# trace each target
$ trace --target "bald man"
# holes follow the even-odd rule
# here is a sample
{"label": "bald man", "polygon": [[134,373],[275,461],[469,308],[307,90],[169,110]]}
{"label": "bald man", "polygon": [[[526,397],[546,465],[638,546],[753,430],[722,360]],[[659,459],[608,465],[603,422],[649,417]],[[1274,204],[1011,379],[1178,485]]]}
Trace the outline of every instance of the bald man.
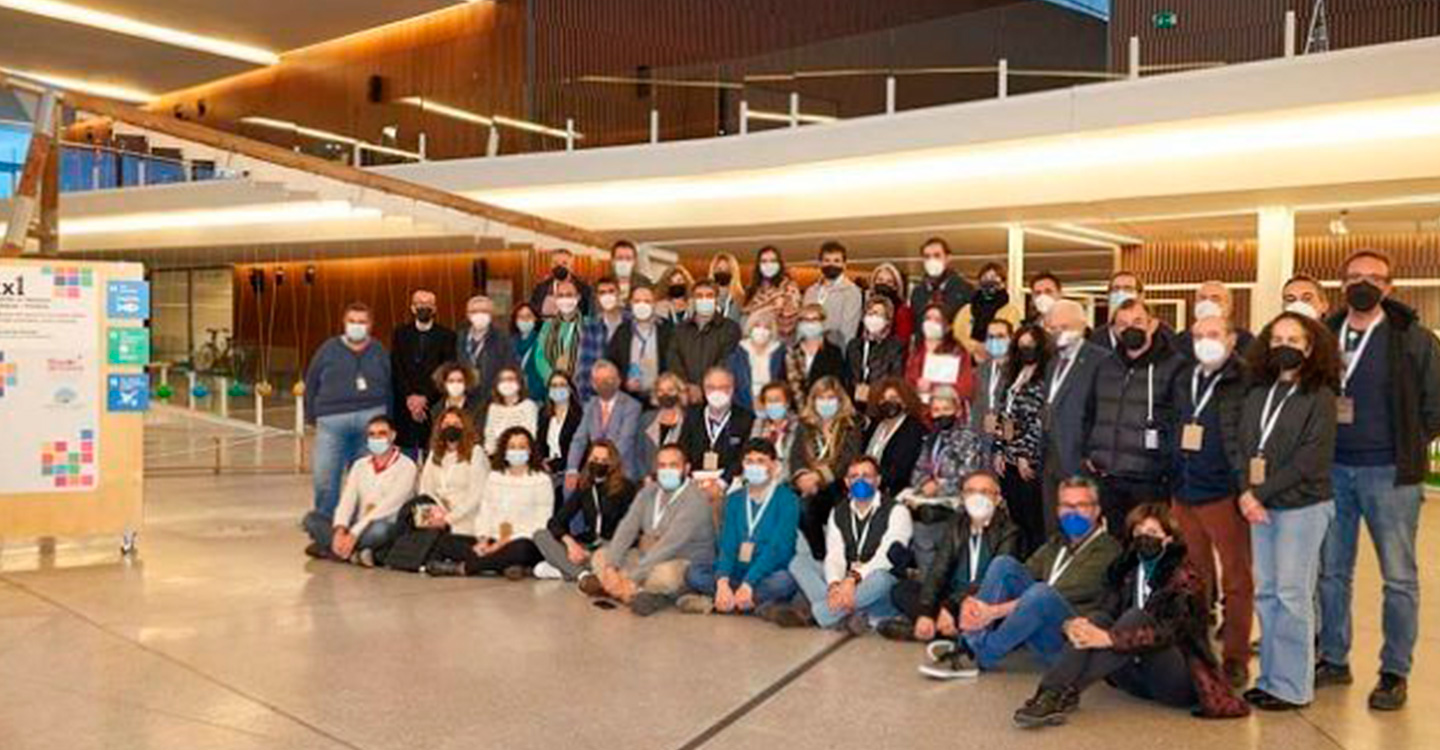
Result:
{"label": "bald man", "polygon": [[[1235,339],[1234,349],[1242,356],[1253,340],[1254,336],[1233,318],[1233,298],[1229,289],[1223,282],[1216,280],[1207,280],[1200,285],[1196,292],[1195,304],[1192,310],[1192,322],[1213,317],[1226,319],[1234,331]],[[1195,340],[1193,330],[1185,330],[1176,340],[1174,344],[1176,351],[1190,363],[1197,361],[1194,349]]]}
{"label": "bald man", "polygon": [[1085,438],[1089,430],[1096,373],[1109,354],[1105,349],[1086,340],[1088,316],[1083,306],[1072,300],[1059,300],[1054,303],[1045,319],[1045,326],[1056,346],[1056,354],[1047,366],[1044,376],[1046,402],[1042,414],[1046,443],[1042,476],[1047,537],[1057,531],[1056,489],[1061,479],[1083,473]]}

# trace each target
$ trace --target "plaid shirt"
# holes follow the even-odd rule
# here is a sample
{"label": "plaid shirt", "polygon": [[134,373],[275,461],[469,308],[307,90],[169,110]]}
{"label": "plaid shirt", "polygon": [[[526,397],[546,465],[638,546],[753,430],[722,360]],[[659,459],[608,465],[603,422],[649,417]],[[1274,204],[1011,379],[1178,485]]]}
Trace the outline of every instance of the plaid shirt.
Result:
{"label": "plaid shirt", "polygon": [[581,331],[577,364],[574,377],[582,401],[588,401],[595,393],[592,381],[591,372],[595,364],[604,357],[608,341],[606,324],[599,314],[585,320]]}

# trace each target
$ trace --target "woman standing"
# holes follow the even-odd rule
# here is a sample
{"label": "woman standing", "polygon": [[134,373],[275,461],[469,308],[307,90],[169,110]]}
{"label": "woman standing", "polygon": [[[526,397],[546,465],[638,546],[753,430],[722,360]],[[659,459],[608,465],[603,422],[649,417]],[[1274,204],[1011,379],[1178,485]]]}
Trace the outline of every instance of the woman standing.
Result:
{"label": "woman standing", "polygon": [[1014,327],[1019,325],[1024,315],[1023,307],[1012,303],[1006,286],[1005,269],[998,263],[992,262],[986,264],[980,271],[977,288],[970,301],[957,312],[953,325],[953,335],[971,355],[980,361],[985,361],[988,355],[985,349],[986,334],[990,323],[995,320],[1006,320]]}
{"label": "woman standing", "polygon": [[519,364],[520,371],[524,374],[527,393],[542,394],[545,381],[539,374],[535,361],[535,356],[539,340],[539,315],[528,303],[522,303],[514,309],[511,319],[511,334],[515,348],[516,360]]}
{"label": "woman standing", "polygon": [[564,497],[563,486],[571,440],[581,421],[583,408],[574,403],[576,390],[571,378],[563,373],[553,373],[550,378],[545,403],[539,414],[537,437],[546,468],[554,478],[556,490],[555,508],[559,508]]}
{"label": "woman standing", "polygon": [[817,560],[825,557],[825,528],[836,499],[847,492],[843,480],[845,470],[862,452],[861,426],[854,408],[840,381],[832,376],[817,381],[811,389],[800,416],[800,424],[790,450],[790,466],[792,473],[792,484],[800,496],[802,507],[801,530],[809,547],[809,551]]}
{"label": "woman standing", "polygon": [[807,394],[816,382],[827,377],[836,379],[848,393],[849,389],[844,354],[838,346],[826,339],[825,332],[826,313],[823,307],[817,304],[811,304],[802,308],[797,329],[797,343],[789,348],[786,357],[786,376],[794,393]]}
{"label": "woman standing", "polygon": [[682,378],[673,373],[668,372],[660,375],[656,382],[654,397],[655,409],[643,412],[637,442],[642,466],[652,467],[660,448],[679,441],[685,421],[687,385]]}
{"label": "woman standing", "polygon": [[743,307],[745,296],[745,290],[740,277],[740,264],[736,256],[727,252],[714,254],[709,266],[708,277],[715,283],[717,290],[716,310],[718,315],[728,318],[740,323],[744,313]]}
{"label": "woman standing", "polygon": [[[945,318],[944,308],[939,304],[932,304],[926,307],[922,315],[920,340],[911,352],[906,365],[905,378],[916,385],[916,389],[923,400],[927,400],[935,389],[942,386],[950,387],[962,402],[968,405],[972,390],[972,371],[969,354],[950,336],[950,330]],[[926,378],[927,362],[931,357],[952,357],[958,360],[954,377],[935,382]]]}
{"label": "woman standing", "polygon": [[489,403],[485,410],[483,436],[487,455],[496,456],[499,437],[512,427],[524,427],[531,435],[535,434],[538,421],[538,406],[528,398],[519,371],[511,367],[505,367],[498,372]]}
{"label": "woman standing", "polygon": [[909,305],[908,285],[904,276],[894,264],[882,263],[873,270],[870,277],[870,293],[872,297],[876,296],[889,300],[893,311],[893,323],[890,335],[906,346],[910,342],[914,328],[914,312]]}
{"label": "woman standing", "polygon": [[854,389],[854,401],[859,404],[868,403],[871,392],[878,383],[885,379],[904,376],[906,346],[908,339],[897,337],[894,322],[894,304],[886,295],[872,294],[867,301],[859,335],[852,339],[847,346],[846,355],[847,376]]}
{"label": "woman standing", "polygon": [[756,264],[750,285],[746,291],[744,312],[748,316],[767,313],[775,319],[779,338],[788,341],[792,340],[803,298],[800,288],[789,274],[779,250],[773,246],[765,246],[756,253]]}
{"label": "woman standing", "polygon": [[[628,511],[637,490],[636,484],[625,477],[616,445],[605,439],[597,439],[588,445],[577,488],[549,521],[546,528],[535,535],[535,543],[546,559],[534,571],[536,578],[575,581],[584,572],[594,550],[612,537],[621,520]],[[577,518],[581,519],[579,526],[575,524]]]}
{"label": "woman standing", "polygon": [[775,446],[780,467],[780,476],[789,477],[792,473],[789,461],[792,446],[798,429],[799,419],[794,410],[794,399],[787,383],[781,379],[768,384],[760,391],[755,410],[756,415],[752,430],[752,437],[766,439]]}
{"label": "woman standing", "polygon": [[753,410],[760,391],[772,381],[783,381],[786,377],[786,354],[784,345],[778,336],[773,318],[768,314],[750,315],[746,321],[746,334],[728,359],[727,365],[735,380],[735,391],[734,400],[737,405]]}
{"label": "woman standing", "polygon": [[677,325],[685,320],[688,310],[688,299],[694,283],[693,275],[682,265],[676,265],[665,274],[658,290],[663,298],[656,303],[656,313],[660,319],[672,325]]}
{"label": "woman standing", "polygon": [[1242,478],[1243,493],[1238,501],[1242,515],[1250,523],[1256,586],[1255,608],[1261,623],[1260,673],[1254,687],[1243,696],[1261,710],[1281,711],[1302,708],[1313,700],[1315,653],[1315,598],[1321,546],[1334,513],[1331,473],[1337,429],[1335,394],[1339,368],[1336,341],[1321,324],[1295,313],[1283,313],[1263,329],[1248,353],[1249,365],[1257,380],[1246,397],[1241,424],[1241,447],[1246,460]]}
{"label": "woman standing", "polygon": [[1049,339],[1041,327],[1030,325],[1024,327],[1016,334],[1012,348],[1004,363],[1002,383],[1003,390],[997,389],[998,398],[993,407],[993,424],[988,425],[993,442],[994,468],[1002,481],[1002,490],[1011,514],[1021,531],[1021,551],[1027,555],[1045,542],[1045,521],[1042,496],[1041,461],[1044,439],[1041,416],[1046,396],[1044,378],[1049,356]]}
{"label": "woman standing", "polygon": [[481,410],[481,405],[469,391],[475,387],[473,371],[458,362],[448,362],[438,367],[434,374],[435,383],[442,396],[431,408],[430,415],[432,424],[438,425],[441,414],[448,410],[454,409],[462,411],[473,421],[476,414]]}

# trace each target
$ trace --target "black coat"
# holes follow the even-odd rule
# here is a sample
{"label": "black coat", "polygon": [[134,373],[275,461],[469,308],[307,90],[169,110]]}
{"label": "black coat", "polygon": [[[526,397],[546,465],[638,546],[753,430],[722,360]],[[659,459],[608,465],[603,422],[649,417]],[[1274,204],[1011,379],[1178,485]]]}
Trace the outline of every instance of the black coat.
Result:
{"label": "black coat", "polygon": [[827,340],[818,351],[810,365],[809,370],[801,376],[797,369],[803,367],[804,359],[803,351],[799,345],[790,347],[786,353],[787,378],[793,387],[799,391],[796,395],[796,400],[803,401],[814,383],[824,377],[835,377],[848,393],[852,393],[852,385],[846,363],[845,355],[839,346]]}
{"label": "black coat", "polygon": [[[604,358],[615,364],[621,373],[622,383],[628,382],[630,376],[629,371],[636,324],[633,319],[627,319],[615,332],[606,347]],[[675,328],[669,321],[655,320],[656,351],[658,364],[658,373],[664,373],[670,370],[670,361],[669,357]],[[632,391],[626,388],[626,392],[637,398],[648,395]]]}
{"label": "black coat", "polygon": [[501,369],[508,367],[518,368],[519,362],[516,356],[513,340],[507,331],[492,324],[483,341],[483,347],[477,351],[471,350],[470,335],[470,326],[464,326],[456,337],[454,359],[472,369],[476,384],[471,392],[480,402],[488,402],[495,382]]}
{"label": "black coat", "polygon": [[[918,460],[927,431],[925,426],[917,417],[907,417],[887,443],[881,457],[881,489],[889,495],[896,496],[902,490],[910,486],[914,468]],[[867,450],[871,440],[878,428],[879,420],[872,420],[863,437],[863,450]]]}
{"label": "black coat", "polygon": [[[1085,455],[1085,441],[1090,429],[1092,403],[1097,373],[1102,363],[1110,356],[1108,351],[1084,341],[1075,356],[1076,360],[1059,389],[1053,402],[1047,404],[1042,413],[1046,441],[1045,460],[1048,466],[1053,465],[1060,477],[1074,476],[1082,472]],[[1046,397],[1064,365],[1063,357],[1057,355],[1048,363],[1044,381]]]}
{"label": "black coat", "polygon": [[600,529],[596,523],[597,509],[595,488],[582,488],[570,493],[561,506],[547,524],[547,529],[557,541],[570,534],[572,521],[578,515],[582,516],[584,530],[573,535],[576,541],[587,545],[611,539],[616,529],[629,509],[638,489],[637,485],[629,479],[623,479],[618,491],[612,494],[604,492],[598,493],[600,505],[599,511]]}
{"label": "black coat", "polygon": [[910,297],[910,306],[917,319],[915,335],[921,334],[918,322],[922,317],[926,307],[933,302],[941,304],[947,321],[952,321],[960,309],[969,302],[974,292],[974,288],[972,284],[952,270],[947,269],[936,281],[932,282],[928,275],[912,285]]}
{"label": "black coat", "polygon": [[845,352],[847,380],[855,386],[862,384],[873,386],[883,379],[889,377],[903,378],[907,359],[905,342],[890,336],[878,341],[869,341],[868,378],[866,376],[866,363],[865,352],[867,341],[863,333],[849,342]]}
{"label": "black coat", "polygon": [[[959,590],[952,586],[956,573],[963,567],[968,572],[970,561],[970,519],[966,513],[959,511],[943,536],[938,540],[931,568],[924,571],[919,598],[920,613],[934,618],[943,606],[957,611],[964,598],[978,590],[979,581],[972,581],[969,587]],[[986,552],[984,559],[992,561],[1001,556],[1018,557],[1020,540],[1019,532],[1004,506],[996,508],[995,514],[981,536]]]}
{"label": "black coat", "polygon": [[723,366],[740,340],[740,328],[734,320],[716,315],[702,327],[695,319],[689,318],[676,326],[667,351],[667,367],[681,376],[688,384],[697,385],[701,383],[705,372],[711,367]]}
{"label": "black coat", "polygon": [[[1184,366],[1184,359],[1174,355],[1163,338],[1156,337],[1150,350],[1133,362],[1113,353],[1102,361],[1098,369],[1094,389],[1093,418],[1087,441],[1087,456],[1100,475],[1147,481],[1165,481],[1174,465],[1171,450],[1175,428],[1174,380]],[[1159,430],[1157,448],[1152,450],[1146,448],[1145,437],[1147,429]],[[1153,421],[1147,421],[1150,386],[1149,372],[1153,365]]]}
{"label": "black coat", "polygon": [[[1245,460],[1238,470],[1241,474],[1240,485],[1252,491],[1267,509],[1295,509],[1329,501],[1333,498],[1331,477],[1337,430],[1336,395],[1329,386],[1321,385],[1312,390],[1299,390],[1286,403],[1265,446],[1266,481],[1259,485],[1251,485],[1248,468],[1250,458],[1257,455],[1262,429],[1260,425],[1262,411],[1271,387],[1271,382],[1253,385],[1247,396],[1241,422],[1241,442]],[[1274,399],[1278,403],[1287,389],[1282,384]]]}
{"label": "black coat", "polygon": [[560,428],[559,456],[549,460],[546,467],[553,473],[563,472],[566,468],[571,441],[583,418],[583,408],[573,402],[567,410],[564,423],[556,426],[553,411],[549,405],[541,410],[538,419],[536,444],[540,447],[542,454],[548,451],[549,439],[552,429]]}
{"label": "black coat", "polygon": [[433,374],[443,364],[453,359],[455,349],[456,333],[436,323],[427,331],[422,332],[412,322],[398,327],[394,330],[390,349],[393,399],[392,413],[395,417],[398,445],[409,448],[425,447],[429,439],[430,423],[428,408],[425,422],[415,422],[405,404],[410,395],[423,395],[431,407],[440,400],[442,395],[434,383]]}
{"label": "black coat", "polygon": [[[730,419],[713,444],[713,449],[719,456],[719,468],[723,470],[726,482],[740,473],[744,446],[751,436],[754,419],[754,412],[732,404]],[[692,406],[687,409],[679,441],[693,470],[702,470],[704,454],[712,449],[706,425],[706,406]]]}

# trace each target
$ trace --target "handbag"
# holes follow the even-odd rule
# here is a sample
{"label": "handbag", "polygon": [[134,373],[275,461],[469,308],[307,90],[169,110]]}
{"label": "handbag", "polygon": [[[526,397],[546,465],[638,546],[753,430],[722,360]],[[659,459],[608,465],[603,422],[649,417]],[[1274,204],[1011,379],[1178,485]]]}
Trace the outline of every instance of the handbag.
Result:
{"label": "handbag", "polygon": [[435,546],[445,531],[438,529],[417,529],[403,534],[394,541],[385,559],[386,568],[409,572],[419,572],[428,561]]}

